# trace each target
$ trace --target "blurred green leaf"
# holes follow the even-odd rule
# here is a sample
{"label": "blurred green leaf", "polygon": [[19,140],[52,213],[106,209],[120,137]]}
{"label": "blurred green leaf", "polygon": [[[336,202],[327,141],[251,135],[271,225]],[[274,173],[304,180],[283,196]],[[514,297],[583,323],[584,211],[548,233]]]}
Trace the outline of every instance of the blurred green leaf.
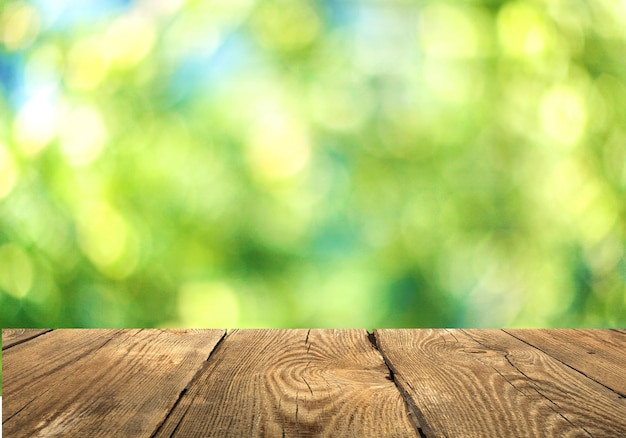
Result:
{"label": "blurred green leaf", "polygon": [[382,327],[504,327],[623,326],[626,321],[626,57],[626,9],[623,2],[446,1],[267,1],[57,2],[36,0],[5,2],[0,8],[0,311],[3,327]]}

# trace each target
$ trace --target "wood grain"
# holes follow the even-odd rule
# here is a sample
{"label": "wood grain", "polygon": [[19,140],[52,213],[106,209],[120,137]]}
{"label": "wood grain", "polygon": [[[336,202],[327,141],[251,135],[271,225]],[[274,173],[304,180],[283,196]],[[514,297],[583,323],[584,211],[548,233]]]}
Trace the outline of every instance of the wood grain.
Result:
{"label": "wood grain", "polygon": [[587,330],[555,329],[545,330],[504,330],[508,333],[539,349],[584,374],[588,377],[620,394],[622,397],[626,397],[626,336],[616,331],[595,329]]}
{"label": "wood grain", "polygon": [[[554,358],[500,330],[464,330],[470,337],[489,350],[501,351],[505,355],[487,355],[484,359],[480,353],[476,357],[494,369],[494,371],[506,378],[519,391],[532,397],[542,397],[546,404],[573,424],[583,429],[592,436],[626,436],[626,400],[613,391],[597,383]],[[578,332],[571,331],[571,342],[576,342]]]}
{"label": "wood grain", "polygon": [[41,335],[52,330],[50,329],[2,329],[2,350],[3,350]]}
{"label": "wood grain", "polygon": [[3,430],[7,437],[55,436],[74,437],[150,436],[164,419],[178,399],[182,391],[201,367],[224,333],[220,330],[180,331],[170,330],[56,330],[51,333],[5,350],[3,358],[4,389]]}
{"label": "wood grain", "polygon": [[229,333],[213,355],[209,364],[183,397],[156,436],[161,437],[285,436],[292,437],[378,437],[415,437],[416,433],[407,416],[406,408],[378,351],[369,343],[366,330],[245,330]]}
{"label": "wood grain", "polygon": [[50,332],[3,330],[3,338],[12,344],[3,351],[3,430],[7,437],[56,436],[208,437],[215,436],[385,436],[468,437],[577,436],[626,437],[626,400],[622,393],[626,379],[626,332],[617,329],[605,330],[375,330],[376,339],[371,343],[365,330],[236,330],[224,337],[224,330],[95,330],[54,330]]}
{"label": "wood grain", "polygon": [[48,389],[54,382],[54,372],[71,366],[107,343],[115,336],[120,334],[121,330],[95,330],[58,330],[3,351],[3,395],[4,399],[3,410],[3,422],[12,417]]}
{"label": "wood grain", "polygon": [[[524,375],[512,365],[503,374],[491,364],[506,361],[509,352],[500,348],[489,348],[478,343],[460,330],[375,330],[378,344],[394,374],[399,386],[411,400],[410,405],[427,437],[514,437],[537,436],[569,437],[590,436],[583,428],[572,423],[555,410],[553,406],[542,396],[529,388],[520,389],[514,383],[524,381]],[[542,355],[537,350],[533,355]]]}

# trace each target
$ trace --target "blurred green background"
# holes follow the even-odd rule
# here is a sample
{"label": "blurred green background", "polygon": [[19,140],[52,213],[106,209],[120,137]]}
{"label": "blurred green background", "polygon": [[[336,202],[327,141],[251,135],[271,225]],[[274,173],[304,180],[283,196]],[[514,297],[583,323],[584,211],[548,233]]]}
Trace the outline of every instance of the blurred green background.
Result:
{"label": "blurred green background", "polygon": [[626,326],[626,2],[619,0],[485,1],[333,0],[186,0],[137,1],[35,0],[2,2],[0,9],[0,299],[2,327],[509,327]]}

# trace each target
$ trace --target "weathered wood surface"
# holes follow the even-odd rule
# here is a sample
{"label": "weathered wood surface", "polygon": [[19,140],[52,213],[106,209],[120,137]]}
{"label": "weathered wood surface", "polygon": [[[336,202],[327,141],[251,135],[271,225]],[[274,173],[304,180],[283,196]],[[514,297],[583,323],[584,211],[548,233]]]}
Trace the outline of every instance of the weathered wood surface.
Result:
{"label": "weathered wood surface", "polygon": [[139,436],[158,427],[172,407],[185,387],[202,366],[217,343],[224,334],[224,330],[191,331],[136,330],[60,330],[4,350],[3,355],[3,432],[7,437],[62,436],[90,437]]}
{"label": "weathered wood surface", "polygon": [[556,329],[552,330],[507,330],[507,332],[584,374],[588,377],[626,397],[626,379],[624,372],[626,361],[626,332],[611,330],[578,330]]}
{"label": "weathered wood surface", "polygon": [[626,437],[626,400],[623,395],[626,378],[626,332],[615,330],[378,330],[369,336],[364,330],[234,330],[225,335],[223,330],[73,330],[40,333],[3,330],[3,432],[6,437],[54,436],[122,436],[167,437],[256,436],[315,437],[319,436],[506,437],[546,436],[563,437]]}
{"label": "weathered wood surface", "polygon": [[[394,374],[395,378],[428,437],[443,436],[475,437],[498,436],[623,436],[626,432],[626,402],[620,394],[591,380],[581,373],[539,350],[500,330],[377,330],[376,334],[380,348]],[[626,356],[621,366],[622,379],[626,378]],[[586,355],[586,366],[593,368],[593,359]],[[621,340],[622,352],[626,351],[626,337]],[[530,337],[537,331],[522,331]],[[577,334],[570,330],[570,341]]]}
{"label": "weathered wood surface", "polygon": [[290,436],[313,437],[319,436],[357,437],[374,436],[415,437],[415,432],[407,417],[404,403],[392,380],[382,358],[369,341],[366,330],[304,330],[248,331],[234,331],[220,346],[211,365],[206,368],[168,418],[156,437]]}
{"label": "weathered wood surface", "polygon": [[[484,331],[468,330],[468,335],[483,346],[494,351],[500,351],[501,355],[492,363],[487,362],[522,392],[529,397],[539,399],[573,425],[593,436],[606,436],[619,435],[619,431],[624,431],[626,420],[623,413],[626,406],[626,400],[617,392],[591,380],[583,374],[549,355],[544,354],[539,350],[530,348],[522,342],[500,330]],[[621,364],[626,364],[626,357]],[[588,396],[594,394],[593,399]]]}

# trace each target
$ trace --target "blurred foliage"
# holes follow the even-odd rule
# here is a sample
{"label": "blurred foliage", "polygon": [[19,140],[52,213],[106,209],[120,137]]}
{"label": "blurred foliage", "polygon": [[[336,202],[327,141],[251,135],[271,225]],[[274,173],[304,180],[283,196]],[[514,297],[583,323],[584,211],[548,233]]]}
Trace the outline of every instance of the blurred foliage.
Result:
{"label": "blurred foliage", "polygon": [[626,3],[620,0],[484,1],[366,0],[201,0],[123,1],[35,0],[3,2],[0,8],[0,298],[2,327],[249,327],[624,326],[626,322]]}

